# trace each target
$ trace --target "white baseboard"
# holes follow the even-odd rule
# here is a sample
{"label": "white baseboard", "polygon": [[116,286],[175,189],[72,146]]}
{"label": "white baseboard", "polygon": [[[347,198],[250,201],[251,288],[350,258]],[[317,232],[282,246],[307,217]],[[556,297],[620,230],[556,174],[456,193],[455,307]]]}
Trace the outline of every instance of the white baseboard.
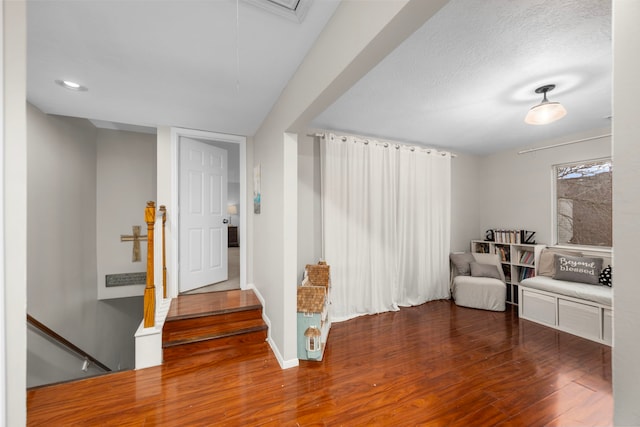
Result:
{"label": "white baseboard", "polygon": [[282,370],[299,366],[299,361],[297,358],[288,360],[284,360],[278,348],[272,339],[268,339],[267,341],[269,344]]}
{"label": "white baseboard", "polygon": [[247,284],[247,288],[253,290],[259,300],[263,306],[262,317],[268,327],[267,341],[269,344],[282,370],[283,369],[288,369],[299,365],[299,361],[297,358],[288,360],[284,360],[281,353],[279,349],[271,337],[271,333],[272,329],[270,320],[266,313],[266,304],[264,299],[260,292],[252,282],[251,284]]}

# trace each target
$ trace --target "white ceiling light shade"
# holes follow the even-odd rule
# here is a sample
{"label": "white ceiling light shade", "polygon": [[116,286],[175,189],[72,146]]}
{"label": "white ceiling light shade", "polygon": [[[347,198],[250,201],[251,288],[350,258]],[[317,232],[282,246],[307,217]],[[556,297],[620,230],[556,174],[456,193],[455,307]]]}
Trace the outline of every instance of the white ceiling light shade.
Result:
{"label": "white ceiling light shade", "polygon": [[87,91],[88,89],[87,87],[83,86],[78,83],[68,80],[55,80],[55,83],[64,88],[69,90],[78,91]]}
{"label": "white ceiling light shade", "polygon": [[543,99],[541,103],[531,108],[525,117],[525,121],[527,124],[538,125],[542,125],[551,123],[564,117],[567,113],[566,109],[558,102],[549,102],[546,94],[555,88],[555,84],[551,84],[542,86],[536,89],[535,93],[543,93]]}

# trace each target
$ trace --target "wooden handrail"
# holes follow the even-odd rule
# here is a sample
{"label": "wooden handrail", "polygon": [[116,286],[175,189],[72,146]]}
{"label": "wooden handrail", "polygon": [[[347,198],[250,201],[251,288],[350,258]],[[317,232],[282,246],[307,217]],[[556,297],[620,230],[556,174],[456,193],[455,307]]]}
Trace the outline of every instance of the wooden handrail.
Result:
{"label": "wooden handrail", "polygon": [[42,332],[46,335],[52,338],[56,341],[62,344],[95,365],[106,371],[112,371],[109,367],[102,363],[92,356],[69,341],[27,313],[27,322],[29,323]]}
{"label": "wooden handrail", "polygon": [[146,285],[144,293],[144,328],[154,327],[155,323],[155,295],[154,272],[154,235],[155,213],[155,202],[149,201],[147,204],[145,211],[145,220],[147,224],[147,266]]}
{"label": "wooden handrail", "polygon": [[166,299],[167,297],[167,275],[165,241],[165,235],[166,213],[166,209],[165,205],[160,205],[159,210],[162,214],[162,263],[163,285],[163,298]]}

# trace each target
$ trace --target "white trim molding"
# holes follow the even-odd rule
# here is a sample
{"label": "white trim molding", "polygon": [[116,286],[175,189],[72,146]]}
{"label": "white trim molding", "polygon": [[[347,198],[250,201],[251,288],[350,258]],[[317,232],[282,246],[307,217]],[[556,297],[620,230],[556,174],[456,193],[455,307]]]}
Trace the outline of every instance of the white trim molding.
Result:
{"label": "white trim molding", "polygon": [[248,241],[246,233],[247,227],[247,211],[250,207],[246,205],[247,184],[246,173],[246,137],[184,128],[171,127],[171,201],[168,207],[168,211],[173,213],[175,220],[170,222],[171,239],[169,243],[171,258],[166,262],[172,271],[173,280],[168,284],[167,297],[178,297],[179,287],[178,281],[179,273],[179,194],[178,188],[179,170],[179,143],[181,136],[200,140],[239,144],[240,190],[240,218],[239,222],[240,264],[240,289],[247,289],[247,247]]}
{"label": "white trim molding", "polygon": [[[4,247],[5,238],[4,233],[5,225],[4,214],[5,210],[4,193],[4,162],[5,140],[4,113],[4,31],[0,31],[0,83],[0,99],[3,99],[0,103],[0,133],[2,140],[0,147],[0,241],[3,242],[0,246],[0,291],[0,331],[0,414],[5,414],[6,414],[6,371],[6,350],[7,346],[5,315],[5,271],[4,267],[5,261],[5,254]],[[2,415],[0,418],[0,426],[4,427],[7,419]],[[3,22],[3,13],[4,7],[0,7],[0,22]]]}
{"label": "white trim molding", "polygon": [[253,290],[256,296],[261,303],[263,308],[262,313],[262,317],[267,325],[268,329],[267,337],[267,341],[277,360],[282,370],[283,369],[287,369],[299,366],[299,361],[297,358],[288,360],[285,360],[275,342],[271,337],[271,322],[269,318],[266,314],[265,305],[265,301],[263,297],[259,291],[252,282],[251,284],[247,285],[247,289]]}

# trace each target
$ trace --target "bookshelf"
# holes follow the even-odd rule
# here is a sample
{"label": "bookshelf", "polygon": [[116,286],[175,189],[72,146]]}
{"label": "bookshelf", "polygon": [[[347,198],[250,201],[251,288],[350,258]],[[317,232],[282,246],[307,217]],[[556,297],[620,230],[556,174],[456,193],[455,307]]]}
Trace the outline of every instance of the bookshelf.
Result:
{"label": "bookshelf", "polygon": [[476,240],[471,240],[471,252],[476,253],[491,253],[499,255],[507,286],[507,291],[506,302],[514,305],[518,305],[518,286],[521,281],[527,278],[535,276],[536,270],[535,264],[541,252],[547,246],[543,244],[526,244],[504,243],[497,243],[492,241]]}

